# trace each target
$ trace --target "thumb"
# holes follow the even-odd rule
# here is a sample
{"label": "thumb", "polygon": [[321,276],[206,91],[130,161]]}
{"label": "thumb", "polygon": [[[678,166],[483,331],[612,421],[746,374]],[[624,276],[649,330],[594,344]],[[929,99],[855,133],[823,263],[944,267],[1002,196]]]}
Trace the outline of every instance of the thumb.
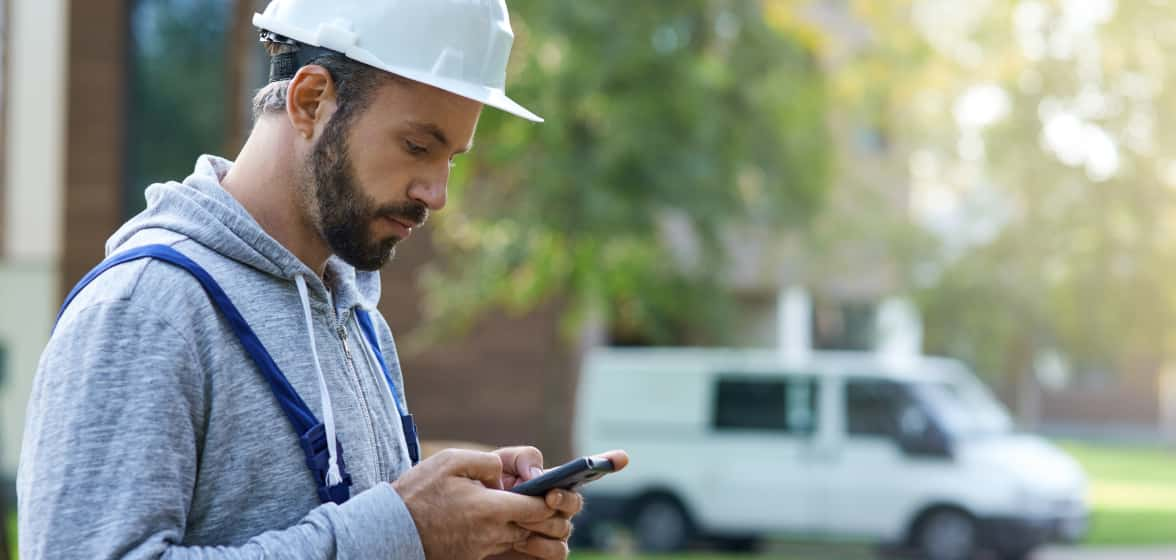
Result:
{"label": "thumb", "polygon": [[502,461],[498,455],[491,453],[462,450],[445,450],[447,463],[445,470],[449,475],[467,478],[480,482],[488,488],[502,489],[502,482],[503,466]]}
{"label": "thumb", "polygon": [[544,459],[541,451],[535,447],[527,446],[500,449],[497,453],[503,460],[505,473],[516,475],[519,479],[524,481],[532,479],[543,474]]}

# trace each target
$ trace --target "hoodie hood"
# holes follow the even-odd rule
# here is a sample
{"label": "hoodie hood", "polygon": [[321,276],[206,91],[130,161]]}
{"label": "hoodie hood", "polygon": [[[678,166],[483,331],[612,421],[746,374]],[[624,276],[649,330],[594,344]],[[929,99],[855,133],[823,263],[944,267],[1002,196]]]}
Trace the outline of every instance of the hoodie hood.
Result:
{"label": "hoodie hood", "polygon": [[[107,256],[116,252],[139,232],[151,229],[163,229],[183,235],[231,260],[293,283],[297,277],[318,278],[317,274],[266,232],[236,199],[222,187],[221,182],[233,165],[229,160],[204,154],[197,161],[193,173],[181,183],[173,182],[153,184],[146,189],[147,208],[116,231],[105,244]],[[378,272],[360,271],[333,255],[326,266],[336,307],[345,309],[357,306],[367,310],[375,310],[380,297],[380,283]]]}

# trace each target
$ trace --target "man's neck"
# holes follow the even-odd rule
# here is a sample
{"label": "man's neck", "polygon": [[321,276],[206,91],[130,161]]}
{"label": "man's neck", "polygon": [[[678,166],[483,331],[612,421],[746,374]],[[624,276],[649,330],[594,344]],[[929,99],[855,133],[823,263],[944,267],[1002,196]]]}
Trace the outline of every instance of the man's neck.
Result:
{"label": "man's neck", "polygon": [[222,181],[222,186],[243,206],[265,231],[321,277],[331,252],[318,231],[307,222],[300,204],[298,160],[294,153],[294,134],[282,120],[266,116],[259,120],[232,168]]}

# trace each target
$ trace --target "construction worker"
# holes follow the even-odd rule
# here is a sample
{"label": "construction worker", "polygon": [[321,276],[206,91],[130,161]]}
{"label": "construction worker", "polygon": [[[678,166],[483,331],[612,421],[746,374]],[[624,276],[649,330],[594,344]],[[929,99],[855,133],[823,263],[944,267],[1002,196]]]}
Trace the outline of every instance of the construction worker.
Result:
{"label": "construction worker", "polygon": [[[448,450],[422,461],[392,335],[377,309],[380,269],[400,243],[444,205],[452,161],[471,146],[481,109],[487,105],[535,121],[542,120],[504,95],[505,72],[513,37],[504,0],[275,0],[253,19],[271,56],[270,83],[255,97],[255,127],[235,162],[203,155],[188,178],[147,188],[148,207],[109,238],[106,259],[69,294],[35,374],[18,477],[19,543],[22,559],[167,558],[171,559],[320,558],[479,560],[486,557],[565,559],[572,518],[583,506],[578,494],[558,489],[538,498],[503,491],[542,472],[542,455],[530,446],[486,452]],[[622,469],[628,457],[615,451],[606,456]]]}

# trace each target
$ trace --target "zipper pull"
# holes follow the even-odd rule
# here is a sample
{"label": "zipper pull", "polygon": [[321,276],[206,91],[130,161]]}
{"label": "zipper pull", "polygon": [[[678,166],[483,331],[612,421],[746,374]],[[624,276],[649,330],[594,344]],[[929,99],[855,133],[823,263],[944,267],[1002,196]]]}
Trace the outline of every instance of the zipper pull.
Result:
{"label": "zipper pull", "polygon": [[352,354],[348,342],[348,335],[345,327],[339,326],[337,329],[337,333],[342,343],[343,349],[348,362],[354,363]]}

